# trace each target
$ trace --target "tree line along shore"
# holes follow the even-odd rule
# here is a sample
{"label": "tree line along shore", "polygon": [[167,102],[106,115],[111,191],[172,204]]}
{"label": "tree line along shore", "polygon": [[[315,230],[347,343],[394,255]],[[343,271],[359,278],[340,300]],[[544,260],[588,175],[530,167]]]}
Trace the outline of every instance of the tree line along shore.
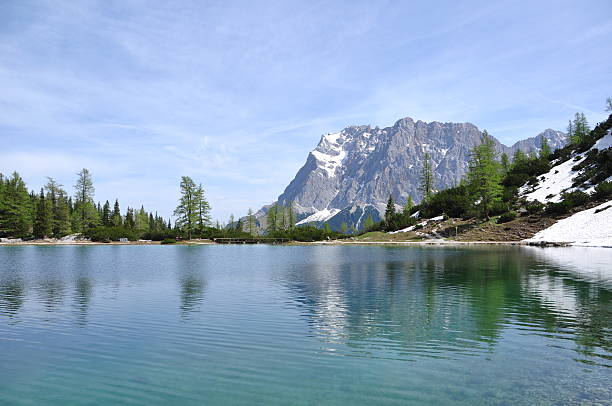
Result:
{"label": "tree line along shore", "polygon": [[[519,196],[519,190],[523,185],[537,184],[537,178],[551,169],[552,163],[569,159],[574,153],[587,151],[612,128],[612,115],[591,130],[583,113],[577,113],[568,126],[568,144],[564,147],[552,152],[544,136],[538,154],[526,154],[518,149],[512,157],[497,153],[492,137],[484,129],[480,145],[473,148],[469,161],[467,175],[457,186],[436,191],[430,157],[426,154],[422,167],[420,183],[421,201],[416,205],[409,196],[400,211],[390,195],[383,220],[375,223],[370,215],[358,229],[353,225],[342,224],[340,231],[332,231],[326,222],[320,228],[310,224],[296,226],[296,216],[291,203],[285,206],[275,203],[267,209],[265,230],[260,227],[260,223],[251,209],[241,218],[231,217],[226,225],[211,222],[210,208],[203,186],[188,176],[180,177],[178,205],[173,213],[175,222],[143,208],[126,207],[122,212],[119,200],[100,202],[94,201],[95,189],[91,173],[86,168],[79,171],[71,195],[55,180],[49,177],[39,192],[29,191],[25,182],[16,171],[8,176],[0,175],[0,238],[28,240],[41,239],[58,239],[76,235],[94,242],[127,241],[162,241],[170,243],[180,240],[228,238],[251,239],[258,236],[295,241],[317,241],[358,237],[371,232],[394,232],[412,227],[419,229],[421,220],[438,216],[468,220],[473,224],[511,222],[525,214],[549,217],[566,215],[576,208],[607,199],[612,195],[612,182],[605,181],[612,175],[612,158],[609,153],[593,153],[582,163],[591,183],[596,184],[592,194],[577,190],[562,195],[559,202],[544,204],[537,201],[528,202]],[[608,108],[612,110],[612,102],[608,101]]]}

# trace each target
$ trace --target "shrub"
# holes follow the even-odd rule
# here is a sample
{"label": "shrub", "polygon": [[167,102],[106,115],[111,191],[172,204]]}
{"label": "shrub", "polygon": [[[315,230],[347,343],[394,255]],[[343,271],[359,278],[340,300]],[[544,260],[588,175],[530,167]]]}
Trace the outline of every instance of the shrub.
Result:
{"label": "shrub", "polygon": [[126,238],[130,241],[134,241],[137,240],[137,235],[135,231],[128,229],[124,227],[109,227],[99,226],[85,231],[84,235],[90,239],[95,242],[102,242],[119,241],[120,238]]}
{"label": "shrub", "polygon": [[546,205],[545,210],[546,213],[552,215],[559,215],[568,213],[571,209],[572,208],[569,202],[563,201],[557,203],[555,202],[551,202]]}
{"label": "shrub", "polygon": [[549,214],[557,215],[569,213],[570,210],[575,207],[580,206],[586,203],[590,200],[590,196],[588,194],[581,191],[573,191],[575,192],[566,193],[562,194],[563,200],[558,203],[548,203],[544,211]]}
{"label": "shrub", "polygon": [[527,204],[526,209],[529,214],[534,214],[541,213],[544,209],[544,204],[538,201],[534,201]]}
{"label": "shrub", "polygon": [[421,203],[420,212],[420,217],[425,218],[430,218],[445,214],[451,217],[464,217],[473,205],[473,199],[469,194],[466,185],[461,185],[443,190],[435,194],[426,202]]}
{"label": "shrub", "polygon": [[517,212],[513,211],[509,211],[507,212],[502,214],[498,220],[497,222],[500,223],[505,223],[513,220],[517,218]]}
{"label": "shrub", "polygon": [[174,244],[178,241],[176,239],[170,238],[165,238],[167,239],[163,239],[161,242],[162,245],[173,244]]}
{"label": "shrub", "polygon": [[586,203],[590,200],[590,196],[586,193],[581,191],[572,191],[574,192],[566,193],[562,194],[563,201],[568,201],[571,207],[575,207],[580,206]]}
{"label": "shrub", "polygon": [[509,205],[508,203],[501,200],[495,200],[492,204],[490,210],[490,215],[494,216],[499,215],[508,211],[509,209]]}
{"label": "shrub", "polygon": [[598,199],[604,199],[609,197],[612,196],[612,182],[608,181],[609,182],[603,182],[599,184],[595,187],[595,191],[593,195],[593,198]]}

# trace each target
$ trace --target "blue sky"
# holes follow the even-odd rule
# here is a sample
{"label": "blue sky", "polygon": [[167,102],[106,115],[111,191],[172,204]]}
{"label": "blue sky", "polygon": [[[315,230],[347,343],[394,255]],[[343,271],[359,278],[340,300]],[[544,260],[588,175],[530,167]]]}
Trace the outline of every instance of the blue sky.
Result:
{"label": "blue sky", "polygon": [[574,112],[582,110],[593,124],[605,118],[604,99],[612,94],[612,1],[346,1],[211,2],[197,1],[53,1],[3,0],[0,5],[0,172],[20,171],[31,188],[38,188],[52,175],[72,192],[76,172],[85,166],[93,173],[97,200],[120,198],[122,205],[141,205],[169,216],[177,202],[179,176],[187,175],[204,184],[216,218],[226,220],[230,213],[241,215],[275,199],[290,181],[322,134],[355,124],[388,125],[405,116],[428,121],[471,122],[486,129],[506,144],[534,135],[546,128],[563,129]]}

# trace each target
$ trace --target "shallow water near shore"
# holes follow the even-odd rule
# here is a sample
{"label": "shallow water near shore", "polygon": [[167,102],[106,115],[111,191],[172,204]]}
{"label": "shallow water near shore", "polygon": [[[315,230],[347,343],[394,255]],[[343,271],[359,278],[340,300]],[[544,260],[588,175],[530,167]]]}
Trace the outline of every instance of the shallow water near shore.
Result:
{"label": "shallow water near shore", "polygon": [[599,248],[471,247],[449,246],[199,246],[0,246],[0,405],[98,405],[119,404],[142,405],[313,404],[526,405],[611,404],[612,392],[612,249]]}

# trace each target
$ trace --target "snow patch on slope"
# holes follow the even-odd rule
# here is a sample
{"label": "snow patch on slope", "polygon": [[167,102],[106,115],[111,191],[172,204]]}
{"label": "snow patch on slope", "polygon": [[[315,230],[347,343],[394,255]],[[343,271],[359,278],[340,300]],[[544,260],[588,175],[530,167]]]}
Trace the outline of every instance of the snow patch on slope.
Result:
{"label": "snow patch on slope", "polygon": [[[547,173],[538,177],[539,183],[531,192],[526,193],[529,189],[528,185],[523,186],[520,191],[527,200],[532,201],[537,200],[541,202],[557,202],[561,200],[561,193],[566,190],[572,188],[574,177],[579,173],[571,169],[585,159],[583,155],[577,160],[571,159],[554,167]],[[546,196],[552,195],[551,198]]]}
{"label": "snow patch on slope", "polygon": [[[539,183],[536,187],[532,189],[527,185],[521,187],[520,192],[527,200],[532,201],[537,200],[544,203],[561,201],[561,193],[576,190],[573,186],[573,179],[580,173],[572,170],[572,167],[579,164],[586,158],[586,154],[576,156],[577,159],[571,159],[553,167],[549,172],[538,177]],[[607,134],[598,140],[589,151],[594,149],[603,150],[612,147],[612,130],[609,130]],[[594,190],[594,186],[584,190],[588,194]],[[553,197],[547,198],[550,194]],[[606,181],[610,181],[609,177]]]}
{"label": "snow patch on slope", "polygon": [[606,135],[598,140],[593,146],[591,149],[595,149],[602,150],[612,147],[612,129],[610,129]]}
{"label": "snow patch on slope", "polygon": [[523,241],[532,243],[543,242],[560,242],[578,246],[589,246],[612,247],[612,199],[598,206],[579,212],[554,224],[550,227],[537,233],[531,238]]}
{"label": "snow patch on slope", "polygon": [[319,165],[327,174],[330,178],[335,176],[336,169],[340,167],[343,161],[346,156],[346,152],[339,141],[342,139],[342,132],[324,135],[321,141],[317,147],[311,153],[316,159]]}
{"label": "snow patch on slope", "polygon": [[320,222],[328,220],[340,212],[342,210],[336,209],[325,209],[321,210],[314,213],[302,220],[295,224],[298,225],[307,224],[313,222]]}

